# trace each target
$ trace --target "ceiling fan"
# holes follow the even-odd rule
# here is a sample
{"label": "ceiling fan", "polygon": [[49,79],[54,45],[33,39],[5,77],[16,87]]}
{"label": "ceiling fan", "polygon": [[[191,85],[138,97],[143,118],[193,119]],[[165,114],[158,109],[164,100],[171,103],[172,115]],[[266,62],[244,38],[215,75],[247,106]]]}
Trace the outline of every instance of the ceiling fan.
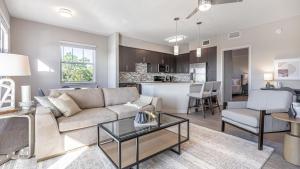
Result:
{"label": "ceiling fan", "polygon": [[213,5],[223,4],[230,3],[242,2],[244,0],[198,0],[198,4],[197,8],[196,8],[185,18],[187,19],[191,18],[194,15],[199,11],[208,11],[211,7]]}

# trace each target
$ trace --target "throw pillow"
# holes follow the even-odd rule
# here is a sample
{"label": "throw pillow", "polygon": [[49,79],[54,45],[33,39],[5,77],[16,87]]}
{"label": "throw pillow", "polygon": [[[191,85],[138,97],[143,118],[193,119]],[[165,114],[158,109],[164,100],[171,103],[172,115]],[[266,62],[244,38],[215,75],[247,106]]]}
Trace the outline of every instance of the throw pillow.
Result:
{"label": "throw pillow", "polygon": [[151,104],[153,98],[148,96],[145,96],[141,95],[139,99],[135,101],[130,103],[130,102],[125,105],[137,107],[139,109],[141,109],[146,106]]}
{"label": "throw pillow", "polygon": [[73,115],[81,111],[82,111],[73,99],[65,93],[56,98],[50,97],[49,98],[49,99],[55,106],[56,107],[61,111],[64,116],[68,117]]}
{"label": "throw pillow", "polygon": [[36,101],[44,107],[49,108],[56,118],[63,116],[62,115],[62,114],[50,101],[47,96],[36,96],[34,97]]}

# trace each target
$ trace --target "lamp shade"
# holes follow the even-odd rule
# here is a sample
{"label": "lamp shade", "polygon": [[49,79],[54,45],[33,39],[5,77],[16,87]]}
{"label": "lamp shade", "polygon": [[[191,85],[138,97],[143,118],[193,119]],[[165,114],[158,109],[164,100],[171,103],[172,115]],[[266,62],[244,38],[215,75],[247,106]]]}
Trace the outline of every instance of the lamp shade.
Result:
{"label": "lamp shade", "polygon": [[30,76],[31,74],[30,70],[30,66],[28,58],[28,56],[20,55],[16,54],[0,53],[0,76]]}
{"label": "lamp shade", "polygon": [[264,79],[265,81],[269,81],[273,80],[273,73],[264,73]]}

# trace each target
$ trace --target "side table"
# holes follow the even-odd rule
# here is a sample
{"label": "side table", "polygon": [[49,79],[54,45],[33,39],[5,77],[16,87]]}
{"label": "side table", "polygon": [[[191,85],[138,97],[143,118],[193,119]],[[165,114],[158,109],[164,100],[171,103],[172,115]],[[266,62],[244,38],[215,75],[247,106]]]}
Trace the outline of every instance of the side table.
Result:
{"label": "side table", "polygon": [[284,159],[289,162],[295,165],[300,166],[300,119],[295,118],[297,119],[290,118],[288,114],[286,113],[273,113],[272,116],[273,118],[284,121],[289,122],[291,126],[291,132],[287,134],[285,134],[284,138],[283,153]]}
{"label": "side table", "polygon": [[0,162],[0,165],[12,159],[23,158],[30,158],[33,156],[34,150],[34,118],[35,108],[32,108],[28,110],[20,110],[15,112],[3,114],[0,115],[0,119],[19,118],[24,118],[28,120],[29,136],[28,139],[28,146],[29,150],[27,155],[17,155],[16,152],[12,152],[12,153],[6,155],[6,159]]}

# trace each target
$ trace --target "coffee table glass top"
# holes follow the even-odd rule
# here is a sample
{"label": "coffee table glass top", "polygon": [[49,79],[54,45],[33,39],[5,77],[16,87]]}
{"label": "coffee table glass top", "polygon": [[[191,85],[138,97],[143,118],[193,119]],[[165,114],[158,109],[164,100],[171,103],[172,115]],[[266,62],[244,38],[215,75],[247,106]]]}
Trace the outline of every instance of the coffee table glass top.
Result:
{"label": "coffee table glass top", "polygon": [[127,140],[139,136],[161,129],[170,127],[174,125],[188,121],[187,119],[175,116],[170,114],[164,113],[157,113],[157,121],[156,119],[154,123],[151,123],[154,125],[140,125],[134,122],[135,117],[131,117],[123,119],[113,121],[99,124],[101,127],[113,137],[119,141]]}

